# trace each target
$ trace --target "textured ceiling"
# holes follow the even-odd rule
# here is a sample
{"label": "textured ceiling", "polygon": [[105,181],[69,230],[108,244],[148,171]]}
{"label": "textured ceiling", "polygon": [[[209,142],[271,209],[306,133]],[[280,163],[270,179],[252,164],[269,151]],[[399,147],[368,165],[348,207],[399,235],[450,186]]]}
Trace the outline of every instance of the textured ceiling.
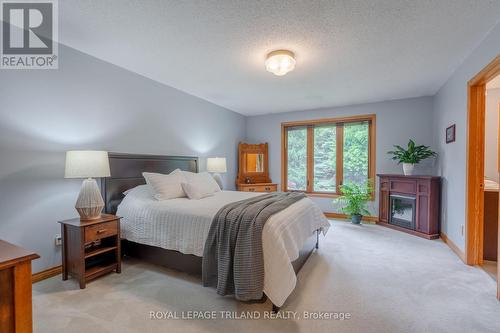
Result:
{"label": "textured ceiling", "polygon": [[[344,105],[434,94],[456,68],[495,24],[500,17],[500,0],[410,0],[250,1],[246,0],[152,1],[111,0],[103,1],[81,0],[59,0],[60,16],[60,41],[71,47],[245,115],[270,113]],[[283,77],[277,77],[264,70],[265,55],[270,51],[282,48],[289,49],[296,53],[297,65],[294,71]]]}

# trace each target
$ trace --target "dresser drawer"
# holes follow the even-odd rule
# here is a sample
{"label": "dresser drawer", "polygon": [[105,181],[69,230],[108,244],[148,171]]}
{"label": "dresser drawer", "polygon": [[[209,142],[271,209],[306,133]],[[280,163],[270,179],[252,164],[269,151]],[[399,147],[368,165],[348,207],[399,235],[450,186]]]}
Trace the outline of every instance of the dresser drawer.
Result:
{"label": "dresser drawer", "polygon": [[277,190],[277,184],[272,184],[268,185],[262,185],[244,186],[240,186],[239,190],[241,191],[250,192],[276,192]]}
{"label": "dresser drawer", "polygon": [[85,227],[85,243],[87,243],[100,239],[111,236],[117,235],[117,221],[109,221],[111,222],[102,223]]}
{"label": "dresser drawer", "polygon": [[260,192],[276,192],[277,190],[277,185],[275,184],[271,185],[269,185],[261,186],[261,188]]}

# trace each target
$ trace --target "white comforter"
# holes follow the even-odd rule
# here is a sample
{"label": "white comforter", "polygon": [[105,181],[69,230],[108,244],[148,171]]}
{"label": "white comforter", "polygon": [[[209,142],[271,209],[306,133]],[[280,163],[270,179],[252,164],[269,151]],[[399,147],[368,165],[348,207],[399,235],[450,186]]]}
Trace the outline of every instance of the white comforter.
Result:
{"label": "white comforter", "polygon": [[[117,215],[123,217],[121,225],[122,238],[139,243],[179,251],[185,254],[203,255],[204,244],[209,231],[212,220],[218,210],[228,203],[245,199],[260,194],[256,193],[229,191],[218,192],[213,196],[198,200],[190,200],[186,198],[180,198],[162,201],[155,200],[148,193],[143,191],[143,195],[135,193],[126,196],[118,208]],[[325,234],[330,225],[319,207],[309,199],[305,198],[295,203],[286,209],[274,215],[268,220],[263,229],[264,279],[264,291],[270,300],[277,306],[281,306],[296,286],[296,277],[291,262],[298,258],[299,252],[308,238],[312,236],[313,231],[321,228]]]}

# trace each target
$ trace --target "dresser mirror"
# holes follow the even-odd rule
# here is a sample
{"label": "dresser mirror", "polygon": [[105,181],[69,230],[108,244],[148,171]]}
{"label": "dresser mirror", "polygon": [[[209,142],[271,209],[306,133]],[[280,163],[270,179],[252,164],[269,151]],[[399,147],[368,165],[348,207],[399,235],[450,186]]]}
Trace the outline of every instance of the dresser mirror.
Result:
{"label": "dresser mirror", "polygon": [[245,169],[247,173],[261,173],[265,171],[264,168],[264,154],[262,153],[246,153],[245,156]]}
{"label": "dresser mirror", "polygon": [[271,183],[271,179],[269,178],[268,157],[268,144],[266,143],[255,144],[243,143],[239,143],[238,151],[239,155],[238,162],[238,176],[236,182],[237,185],[244,184],[256,184]]}

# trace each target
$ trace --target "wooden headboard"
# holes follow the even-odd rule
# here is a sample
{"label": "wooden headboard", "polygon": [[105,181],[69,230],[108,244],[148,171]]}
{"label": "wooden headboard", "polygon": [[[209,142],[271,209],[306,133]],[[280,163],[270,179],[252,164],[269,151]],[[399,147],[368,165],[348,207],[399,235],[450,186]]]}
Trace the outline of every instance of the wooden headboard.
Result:
{"label": "wooden headboard", "polygon": [[146,184],[142,174],[144,172],[169,173],[176,169],[193,172],[198,172],[198,157],[184,156],[173,156],[151,155],[135,154],[109,153],[109,160],[111,177],[105,178],[101,181],[101,190],[105,204],[104,212],[110,214],[115,214],[118,206],[124,197],[123,192],[136,186]]}

